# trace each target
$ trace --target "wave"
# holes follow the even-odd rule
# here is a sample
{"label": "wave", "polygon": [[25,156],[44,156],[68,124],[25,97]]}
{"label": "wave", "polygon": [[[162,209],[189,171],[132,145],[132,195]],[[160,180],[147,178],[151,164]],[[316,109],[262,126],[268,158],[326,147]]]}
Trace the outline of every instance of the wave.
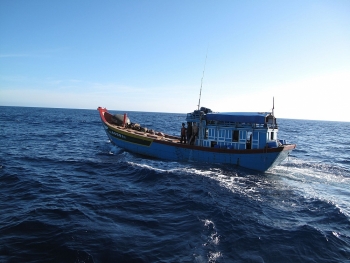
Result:
{"label": "wave", "polygon": [[[0,245],[0,260],[2,255],[9,262],[46,262],[50,261],[55,262],[85,262],[90,263],[94,262],[93,257],[87,252],[78,248],[74,247],[74,243],[69,233],[65,233],[60,227],[37,220],[24,220],[19,223],[13,224],[5,228],[0,230],[0,233],[7,237],[2,239],[2,245]],[[65,240],[72,240],[64,245]],[[23,243],[19,241],[23,239]]]}
{"label": "wave", "polygon": [[338,182],[347,181],[350,177],[350,171],[348,167],[343,166],[338,163],[323,162],[319,161],[307,160],[303,160],[295,158],[289,158],[288,160],[284,161],[281,165],[274,169],[274,171],[287,171],[291,172],[304,173],[310,175],[314,175],[315,178],[319,177],[324,179]]}

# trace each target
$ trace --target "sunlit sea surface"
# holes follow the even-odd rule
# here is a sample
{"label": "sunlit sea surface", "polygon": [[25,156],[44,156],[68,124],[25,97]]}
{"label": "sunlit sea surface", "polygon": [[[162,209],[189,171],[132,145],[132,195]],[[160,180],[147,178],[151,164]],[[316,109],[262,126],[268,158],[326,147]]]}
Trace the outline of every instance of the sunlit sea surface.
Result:
{"label": "sunlit sea surface", "polygon": [[[111,145],[104,131],[97,110],[0,107],[0,262],[218,262],[350,262],[350,123],[338,122],[278,119],[280,129],[278,137],[297,144],[297,148],[286,161],[272,171],[264,174],[224,165],[211,165],[203,163],[182,163],[145,158]],[[127,112],[131,121],[156,130],[178,135],[185,115],[179,114]]]}

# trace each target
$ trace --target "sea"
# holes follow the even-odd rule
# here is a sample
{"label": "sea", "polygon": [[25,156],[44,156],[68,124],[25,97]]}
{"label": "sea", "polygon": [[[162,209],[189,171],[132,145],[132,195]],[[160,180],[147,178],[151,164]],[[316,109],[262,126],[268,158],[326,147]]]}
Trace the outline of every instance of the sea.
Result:
{"label": "sea", "polygon": [[[311,262],[315,263],[350,262],[350,122],[281,119],[277,119],[279,126],[279,138],[297,144],[297,149],[280,165],[266,173],[255,172],[227,165],[187,162],[176,162],[149,158],[128,152],[111,144],[102,126],[97,110],[14,107],[1,106],[0,111],[0,262],[192,262],[196,263],[211,262]],[[126,112],[131,121],[154,130],[178,135],[186,115],[173,113]],[[125,113],[125,111],[110,111],[114,113]]]}

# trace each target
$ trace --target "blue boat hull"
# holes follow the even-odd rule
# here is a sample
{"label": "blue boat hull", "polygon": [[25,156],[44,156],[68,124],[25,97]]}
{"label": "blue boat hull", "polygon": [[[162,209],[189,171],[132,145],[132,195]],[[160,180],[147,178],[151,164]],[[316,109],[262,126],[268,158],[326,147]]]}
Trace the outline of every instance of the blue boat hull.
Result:
{"label": "blue boat hull", "polygon": [[133,133],[125,129],[113,127],[113,126],[106,122],[102,121],[107,135],[112,143],[131,152],[161,159],[183,162],[192,161],[196,162],[217,163],[229,164],[254,170],[264,172],[281,163],[295,147],[295,145],[286,145],[276,148],[270,148],[255,150],[238,150],[211,148],[178,143],[173,140],[159,140],[149,137]]}

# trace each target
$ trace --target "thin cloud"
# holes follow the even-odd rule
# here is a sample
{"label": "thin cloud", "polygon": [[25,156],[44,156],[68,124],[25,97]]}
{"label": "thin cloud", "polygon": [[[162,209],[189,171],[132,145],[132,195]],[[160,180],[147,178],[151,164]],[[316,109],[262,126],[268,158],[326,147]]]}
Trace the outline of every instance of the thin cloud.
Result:
{"label": "thin cloud", "polygon": [[11,54],[0,54],[0,58],[10,58],[25,57],[31,57],[34,56],[30,54],[18,53],[19,54],[11,53],[13,54],[9,53]]}
{"label": "thin cloud", "polygon": [[4,53],[0,54],[0,58],[12,58],[31,57],[45,57],[51,54],[59,53],[71,49],[67,47],[59,47],[61,48],[56,48],[39,50],[30,52],[22,53]]}

